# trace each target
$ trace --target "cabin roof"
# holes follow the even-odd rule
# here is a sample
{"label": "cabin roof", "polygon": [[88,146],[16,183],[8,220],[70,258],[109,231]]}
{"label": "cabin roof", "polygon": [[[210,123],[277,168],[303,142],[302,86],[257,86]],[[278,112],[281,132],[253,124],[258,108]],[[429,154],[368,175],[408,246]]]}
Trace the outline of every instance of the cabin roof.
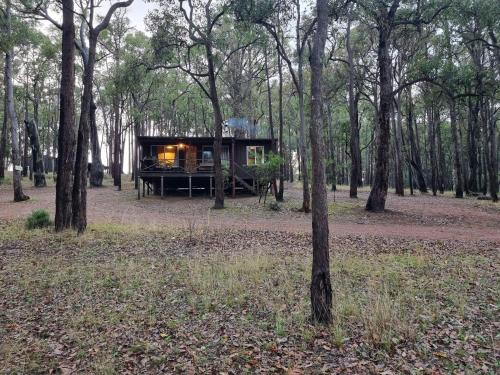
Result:
{"label": "cabin roof", "polygon": [[[159,144],[178,143],[180,142],[189,144],[197,143],[195,144],[209,143],[213,143],[215,137],[198,137],[178,136],[174,137],[158,136],[139,136],[138,140],[141,145],[152,145]],[[270,138],[243,138],[227,137],[223,137],[222,140],[223,143],[232,143],[233,139],[235,143],[252,145],[269,144],[274,141]]]}

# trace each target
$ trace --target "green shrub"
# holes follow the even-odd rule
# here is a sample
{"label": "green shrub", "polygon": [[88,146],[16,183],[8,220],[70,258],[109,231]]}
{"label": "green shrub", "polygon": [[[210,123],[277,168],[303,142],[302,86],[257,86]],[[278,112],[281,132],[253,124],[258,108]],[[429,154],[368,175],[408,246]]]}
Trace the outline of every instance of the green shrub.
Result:
{"label": "green shrub", "polygon": [[51,222],[49,214],[46,210],[42,209],[38,209],[33,211],[26,221],[26,226],[28,229],[43,228],[47,227],[51,225]]}

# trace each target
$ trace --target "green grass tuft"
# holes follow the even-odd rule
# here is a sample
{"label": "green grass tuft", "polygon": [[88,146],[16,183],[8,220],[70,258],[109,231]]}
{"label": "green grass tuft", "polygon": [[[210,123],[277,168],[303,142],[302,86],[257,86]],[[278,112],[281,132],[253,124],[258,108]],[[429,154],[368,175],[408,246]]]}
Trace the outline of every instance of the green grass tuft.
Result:
{"label": "green grass tuft", "polygon": [[50,219],[49,213],[46,210],[42,209],[38,209],[33,211],[31,215],[27,218],[26,223],[26,228],[29,229],[45,228],[50,226],[52,223]]}

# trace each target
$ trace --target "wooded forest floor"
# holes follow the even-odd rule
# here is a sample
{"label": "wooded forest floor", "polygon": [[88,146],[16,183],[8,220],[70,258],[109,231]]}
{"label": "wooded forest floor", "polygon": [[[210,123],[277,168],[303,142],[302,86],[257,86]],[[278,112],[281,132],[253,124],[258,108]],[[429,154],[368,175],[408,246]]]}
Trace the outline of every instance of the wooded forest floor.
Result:
{"label": "wooded forest floor", "polygon": [[500,205],[474,199],[456,200],[449,192],[443,196],[421,195],[398,197],[389,193],[386,214],[368,214],[363,208],[369,190],[363,189],[358,200],[351,200],[345,187],[329,195],[331,216],[331,259],[334,322],[328,328],[310,325],[309,290],[311,253],[310,215],[299,212],[301,191],[298,184],[285,191],[286,200],[278,213],[259,203],[256,197],[227,198],[225,211],[209,210],[213,202],[204,197],[147,197],[138,201],[130,182],[119,193],[111,186],[89,190],[89,230],[80,237],[70,231],[56,235],[52,229],[26,230],[23,222],[33,209],[44,208],[53,214],[55,187],[25,189],[32,200],[13,204],[11,186],[0,186],[0,373],[86,373],[90,374],[199,373],[344,373],[348,374],[451,373],[477,373],[492,374],[500,372],[499,320],[500,274]]}

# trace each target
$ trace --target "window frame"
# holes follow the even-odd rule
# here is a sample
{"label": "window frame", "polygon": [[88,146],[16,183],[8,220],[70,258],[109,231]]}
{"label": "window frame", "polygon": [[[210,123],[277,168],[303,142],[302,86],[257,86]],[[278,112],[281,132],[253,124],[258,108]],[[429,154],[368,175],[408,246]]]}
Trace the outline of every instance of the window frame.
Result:
{"label": "window frame", "polygon": [[[263,145],[247,145],[246,148],[246,165],[249,166],[254,166],[261,165],[265,163],[265,146]],[[254,164],[250,164],[249,161],[249,152],[253,147],[255,150],[255,159]],[[258,148],[262,148],[260,160],[261,161],[257,162],[257,155],[258,155],[257,151]]]}

